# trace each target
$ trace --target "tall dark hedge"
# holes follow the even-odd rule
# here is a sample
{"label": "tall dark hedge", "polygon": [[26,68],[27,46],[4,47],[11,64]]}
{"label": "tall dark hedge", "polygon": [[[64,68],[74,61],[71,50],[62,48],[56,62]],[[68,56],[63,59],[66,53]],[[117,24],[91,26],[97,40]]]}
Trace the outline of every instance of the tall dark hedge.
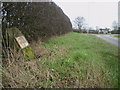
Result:
{"label": "tall dark hedge", "polygon": [[51,36],[64,34],[71,31],[72,30],[72,26],[70,21],[68,17],[64,14],[60,7],[59,7],[53,2],[4,2],[2,8],[3,8],[2,11],[3,16],[2,21],[2,26],[3,36],[4,36],[6,29],[6,28],[15,27],[19,28],[28,40],[29,42],[39,40],[45,40],[51,37]]}

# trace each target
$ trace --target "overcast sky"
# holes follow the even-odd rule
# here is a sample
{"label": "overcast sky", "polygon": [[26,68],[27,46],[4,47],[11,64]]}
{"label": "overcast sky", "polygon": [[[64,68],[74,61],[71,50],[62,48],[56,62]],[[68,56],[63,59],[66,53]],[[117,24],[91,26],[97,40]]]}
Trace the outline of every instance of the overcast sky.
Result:
{"label": "overcast sky", "polygon": [[113,21],[118,21],[118,1],[120,0],[53,0],[58,6],[62,8],[63,11],[70,19],[72,23],[74,19],[78,16],[82,16],[86,19],[86,23],[88,23],[89,27],[94,27],[98,26],[103,27],[111,27]]}

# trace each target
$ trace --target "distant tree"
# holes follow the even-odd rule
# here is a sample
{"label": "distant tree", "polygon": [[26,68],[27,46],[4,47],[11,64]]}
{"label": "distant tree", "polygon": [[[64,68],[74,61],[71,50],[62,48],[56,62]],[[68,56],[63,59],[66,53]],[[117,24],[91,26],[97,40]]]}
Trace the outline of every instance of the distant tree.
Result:
{"label": "distant tree", "polygon": [[83,28],[81,29],[88,30],[89,27],[87,23],[83,23],[85,24],[81,27]]}
{"label": "distant tree", "polygon": [[78,16],[80,17],[75,18],[74,23],[76,25],[80,32],[82,31],[82,27],[83,29],[85,24],[85,19],[86,18],[82,17]]}
{"label": "distant tree", "polygon": [[114,30],[118,30],[118,23],[115,21],[113,21],[112,26]]}

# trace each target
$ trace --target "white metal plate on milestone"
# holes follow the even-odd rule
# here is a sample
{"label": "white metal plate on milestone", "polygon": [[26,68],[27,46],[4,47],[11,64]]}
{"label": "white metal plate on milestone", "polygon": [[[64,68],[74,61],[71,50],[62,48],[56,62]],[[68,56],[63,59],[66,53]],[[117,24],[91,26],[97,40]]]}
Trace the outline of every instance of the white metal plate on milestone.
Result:
{"label": "white metal plate on milestone", "polygon": [[29,46],[29,44],[25,37],[23,36],[18,36],[20,37],[16,37],[16,39],[18,43],[22,49],[28,46]]}

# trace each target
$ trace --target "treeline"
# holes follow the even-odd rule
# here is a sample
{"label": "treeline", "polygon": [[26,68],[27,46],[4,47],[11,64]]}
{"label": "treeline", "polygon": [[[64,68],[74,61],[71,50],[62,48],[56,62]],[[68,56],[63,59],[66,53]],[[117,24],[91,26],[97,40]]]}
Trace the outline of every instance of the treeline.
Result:
{"label": "treeline", "polygon": [[72,30],[72,26],[70,21],[68,17],[64,14],[60,7],[59,7],[53,2],[5,2],[1,4],[2,8],[2,32],[4,37],[6,30],[6,28],[16,27],[20,29],[20,30],[25,36],[29,42],[39,40],[45,40],[51,37],[51,36],[64,34],[71,31]]}

